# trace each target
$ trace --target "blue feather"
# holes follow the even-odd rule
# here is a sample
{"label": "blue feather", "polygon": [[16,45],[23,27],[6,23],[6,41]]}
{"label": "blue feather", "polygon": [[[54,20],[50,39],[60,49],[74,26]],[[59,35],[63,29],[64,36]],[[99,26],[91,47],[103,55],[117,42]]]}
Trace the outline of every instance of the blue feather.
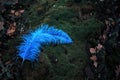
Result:
{"label": "blue feather", "polygon": [[48,45],[52,43],[53,44],[69,44],[73,42],[71,38],[70,38],[68,34],[61,30],[59,30],[53,27],[49,27],[48,25],[44,24],[45,25],[41,25],[41,27],[27,35],[25,35],[22,37],[24,42],[21,43],[19,47],[18,45],[18,49],[19,51],[18,56],[22,58],[24,63],[24,60],[28,60],[33,62],[38,60],[39,54],[40,56],[41,49],[43,46],[41,45]]}

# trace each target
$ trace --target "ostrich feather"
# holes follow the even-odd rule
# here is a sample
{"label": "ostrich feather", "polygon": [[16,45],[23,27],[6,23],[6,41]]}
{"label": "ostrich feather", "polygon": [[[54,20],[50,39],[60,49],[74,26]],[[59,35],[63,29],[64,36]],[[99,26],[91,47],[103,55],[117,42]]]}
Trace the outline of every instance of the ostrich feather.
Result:
{"label": "ostrich feather", "polygon": [[23,60],[24,63],[24,60],[28,60],[33,62],[38,60],[38,58],[41,52],[41,47],[42,49],[43,45],[56,44],[69,44],[73,42],[71,38],[70,38],[68,34],[61,30],[54,28],[54,26],[49,27],[48,25],[44,24],[40,26],[41,27],[35,30],[36,31],[29,33],[31,34],[25,35],[23,35],[22,40],[23,38],[23,42],[19,45],[21,46],[18,46],[18,52],[19,50],[18,55],[18,56],[22,58]]}

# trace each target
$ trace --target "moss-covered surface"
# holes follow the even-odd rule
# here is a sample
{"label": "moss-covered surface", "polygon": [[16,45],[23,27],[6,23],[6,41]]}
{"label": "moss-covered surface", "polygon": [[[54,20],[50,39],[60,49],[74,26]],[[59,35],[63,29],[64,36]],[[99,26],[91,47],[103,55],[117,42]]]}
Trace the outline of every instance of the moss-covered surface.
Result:
{"label": "moss-covered surface", "polygon": [[[40,55],[40,62],[34,64],[33,68],[32,69],[31,63],[26,61],[23,66],[23,70],[21,79],[19,80],[83,80],[83,75],[82,70],[87,60],[87,57],[85,49],[85,45],[86,41],[89,36],[89,34],[94,33],[97,35],[96,32],[100,32],[100,26],[103,24],[97,20],[96,20],[94,16],[90,16],[84,20],[81,20],[77,18],[77,13],[78,13],[75,9],[77,4],[78,6],[82,4],[77,3],[79,4],[74,3],[70,6],[68,6],[67,0],[49,0],[46,2],[47,0],[36,0],[36,2],[30,6],[29,10],[28,15],[23,18],[29,17],[30,20],[32,25],[31,29],[33,29],[33,30],[38,27],[39,24],[46,23],[50,25],[50,26],[54,26],[59,29],[61,29],[69,34],[73,40],[73,44],[65,45],[47,46],[44,47],[43,51]],[[9,43],[10,44],[8,52],[10,57],[3,58],[5,59],[3,60],[7,60],[11,58],[17,53],[16,49],[16,45],[20,44],[18,43],[16,39],[12,39]],[[6,55],[7,54],[3,55],[6,56]],[[15,45],[14,47],[12,46]]]}

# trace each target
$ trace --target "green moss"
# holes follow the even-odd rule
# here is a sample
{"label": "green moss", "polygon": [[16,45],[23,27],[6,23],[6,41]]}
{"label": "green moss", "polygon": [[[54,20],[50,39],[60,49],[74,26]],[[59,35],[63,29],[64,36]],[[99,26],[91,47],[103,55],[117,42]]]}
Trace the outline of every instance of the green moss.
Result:
{"label": "green moss", "polygon": [[[39,17],[38,18],[37,11],[43,7],[45,6],[35,5],[31,6],[31,11],[30,9],[31,14],[29,15],[30,19],[31,17],[32,23],[33,28],[35,28],[35,26],[40,24],[43,23],[47,23],[50,25],[56,26],[59,29],[61,29],[69,34],[73,40],[73,44],[66,45],[48,46],[44,47],[44,52],[42,53],[45,61],[44,62],[43,64],[39,64],[38,63],[37,68],[42,70],[45,66],[48,66],[48,71],[49,71],[47,75],[45,74],[44,73],[45,78],[43,79],[48,80],[79,80],[77,79],[83,80],[79,78],[83,77],[82,76],[82,69],[86,62],[87,58],[85,50],[85,43],[87,38],[91,33],[96,32],[100,33],[100,26],[103,24],[99,22],[93,17],[95,16],[91,17],[90,17],[86,20],[80,21],[76,19],[76,14],[72,8],[71,9],[66,7],[62,5],[60,5],[64,3],[64,0],[61,1],[59,0],[58,3],[56,3],[46,11],[45,10],[44,15],[42,12],[41,15],[43,16]],[[44,78],[40,78],[41,80]],[[57,60],[57,61],[54,60],[58,59]],[[28,73],[31,74],[33,73]],[[40,65],[40,69],[39,67]],[[38,74],[40,74],[39,72]]]}

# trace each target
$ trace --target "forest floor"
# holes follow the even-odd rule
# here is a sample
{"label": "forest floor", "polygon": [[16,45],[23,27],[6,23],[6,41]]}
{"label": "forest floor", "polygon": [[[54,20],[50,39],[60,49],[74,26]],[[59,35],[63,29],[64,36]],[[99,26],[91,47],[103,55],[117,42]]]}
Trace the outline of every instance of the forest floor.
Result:
{"label": "forest floor", "polygon": [[[65,3],[64,0],[59,0],[57,1],[53,0],[46,2],[47,1],[40,2],[42,1],[37,0],[37,2],[31,5],[27,13],[25,14],[28,16],[23,18],[29,18],[31,26],[29,30],[33,30],[43,23],[48,24],[51,26],[55,26],[56,28],[61,29],[69,34],[72,39],[73,39],[73,43],[68,45],[47,46],[44,47],[43,51],[40,55],[40,62],[36,63],[35,62],[33,67],[32,67],[30,62],[25,62],[22,68],[22,75],[23,77],[19,80],[83,80],[83,68],[85,65],[88,59],[85,49],[87,39],[88,39],[91,33],[98,35],[97,32],[100,32],[100,28],[103,24],[101,21],[97,20],[96,19],[94,15],[91,15],[91,12],[88,12],[83,15],[81,12],[81,8],[84,5],[75,3],[73,4],[69,3]],[[6,43],[10,44],[7,46],[10,47],[6,50],[2,51],[3,61],[4,63],[8,61],[12,58],[17,54],[17,51],[16,46],[18,46],[20,41],[20,38],[21,34],[13,39],[10,40]],[[79,5],[81,6],[76,6]],[[85,5],[84,6],[86,9]]]}

